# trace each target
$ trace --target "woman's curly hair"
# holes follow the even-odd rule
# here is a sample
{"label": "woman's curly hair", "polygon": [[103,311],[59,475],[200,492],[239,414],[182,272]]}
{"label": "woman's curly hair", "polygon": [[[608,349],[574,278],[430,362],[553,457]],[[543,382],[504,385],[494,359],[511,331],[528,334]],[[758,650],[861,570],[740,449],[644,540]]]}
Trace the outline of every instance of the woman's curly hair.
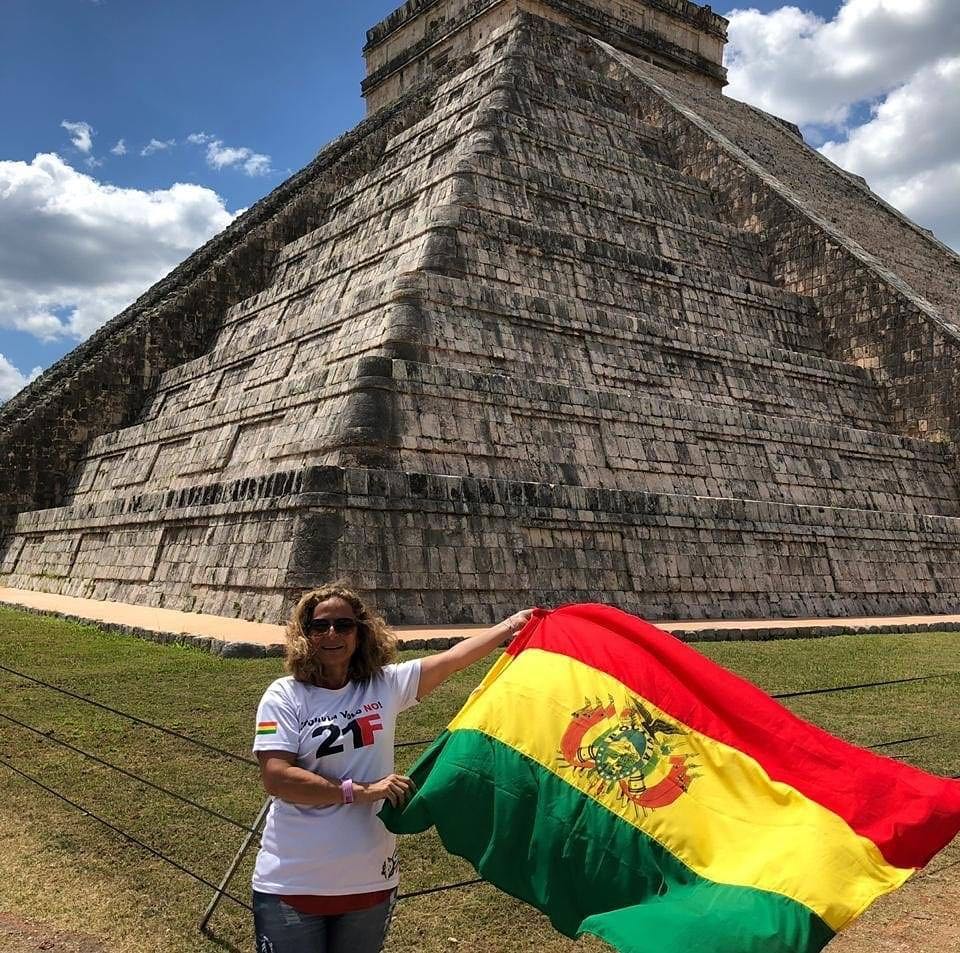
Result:
{"label": "woman's curly hair", "polygon": [[318,685],[321,672],[320,662],[311,646],[308,629],[315,607],[330,598],[339,598],[350,604],[357,621],[357,646],[348,666],[348,677],[353,681],[366,681],[379,675],[384,666],[395,659],[397,651],[397,640],[380,615],[366,605],[355,591],[343,583],[334,582],[308,592],[299,600],[290,617],[285,634],[286,641],[285,670],[299,681]]}

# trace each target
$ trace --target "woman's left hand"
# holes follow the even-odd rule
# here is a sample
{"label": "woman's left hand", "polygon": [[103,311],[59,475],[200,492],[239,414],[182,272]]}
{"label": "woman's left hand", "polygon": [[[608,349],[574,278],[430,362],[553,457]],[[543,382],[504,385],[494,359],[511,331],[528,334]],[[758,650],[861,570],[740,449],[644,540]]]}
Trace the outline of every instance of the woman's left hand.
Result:
{"label": "woman's left hand", "polygon": [[501,624],[509,627],[511,635],[516,635],[526,624],[532,616],[534,608],[527,608],[518,611],[504,620]]}

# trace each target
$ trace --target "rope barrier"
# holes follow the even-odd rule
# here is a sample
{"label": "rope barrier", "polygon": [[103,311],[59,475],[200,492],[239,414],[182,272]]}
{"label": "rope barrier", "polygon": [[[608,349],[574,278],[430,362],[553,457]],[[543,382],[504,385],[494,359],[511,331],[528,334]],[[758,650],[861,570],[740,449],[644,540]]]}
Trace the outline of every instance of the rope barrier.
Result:
{"label": "rope barrier", "polygon": [[952,677],[960,674],[960,673],[943,673],[877,682],[866,683],[796,691],[775,694],[770,697],[780,699],[822,694],[851,690],[878,687],[924,681],[935,679]]}
{"label": "rope barrier", "polygon": [[[189,736],[182,733],[104,704],[7,666],[0,664],[0,670],[35,683],[52,690],[151,728],[245,764],[258,764],[255,759],[235,753]],[[933,674],[899,679],[776,693],[771,696],[776,699],[783,699],[861,689],[919,682],[957,676],[960,672]],[[433,740],[417,740],[397,743],[395,747],[421,746],[430,744]]]}
{"label": "rope barrier", "polygon": [[[218,886],[135,836],[117,827],[108,821],[8,762],[5,758],[0,757],[0,764],[72,807],[84,815],[98,822],[123,838],[137,845],[152,855],[204,885],[216,891],[221,890]],[[224,891],[220,891],[221,895],[248,910],[253,910],[249,904]]]}
{"label": "rope barrier", "polygon": [[426,888],[408,893],[398,895],[397,901],[416,898],[431,894],[480,884],[486,882],[482,879],[479,878],[450,884],[437,886],[430,888]]}
{"label": "rope barrier", "polygon": [[54,736],[51,732],[47,732],[0,712],[1,718],[35,734],[50,743],[59,745],[88,759],[113,770],[151,788],[191,806],[211,816],[245,831],[252,830],[247,825],[202,804],[138,775]]}
{"label": "rope barrier", "polygon": [[868,746],[871,750],[877,750],[883,748],[914,742],[942,737],[942,734],[936,734],[916,736],[887,742],[880,743]]}
{"label": "rope barrier", "polygon": [[[215,884],[148,844],[14,766],[0,756],[0,764],[128,841],[137,845],[158,859],[214,891],[214,896],[199,926],[201,932],[207,932],[209,922],[220,900],[225,897],[248,911],[253,911],[251,906],[228,892],[226,888],[244,854],[264,821],[269,800],[264,804],[253,827],[245,825],[108,762],[7,715],[0,713],[0,717],[37,734],[49,741],[63,746],[96,762],[118,771],[136,780],[246,831],[247,837],[219,885]],[[425,896],[475,886],[484,882],[480,877],[469,880],[422,889],[399,895],[397,901],[415,899]],[[870,745],[873,749],[938,737],[940,735],[923,735]],[[401,744],[406,745],[427,744],[431,742],[414,741]]]}
{"label": "rope barrier", "polygon": [[[221,884],[217,885],[155,848],[103,818],[89,809],[45,784],[38,779],[16,767],[1,756],[0,762],[4,767],[70,806],[81,814],[92,819],[124,839],[138,846],[163,862],[192,878],[201,884],[214,890],[216,901],[226,898],[247,910],[252,912],[252,906],[225,890],[228,875]],[[480,877],[469,880],[422,889],[398,895],[397,901],[413,899],[433,894],[477,885],[484,882]],[[254,827],[239,825],[253,837],[257,833],[266,810],[262,810]],[[213,904],[201,925],[201,930],[205,929],[213,910]],[[22,723],[1,714],[5,718],[24,727]],[[161,788],[166,793],[173,793]],[[235,859],[240,860],[241,854]]]}
{"label": "rope barrier", "polygon": [[[258,765],[256,759],[237,754],[155,723],[78,694],[74,692],[4,665],[0,664],[0,670],[40,685],[46,688],[153,729],[245,764]],[[430,745],[434,739],[400,742],[394,746],[398,748]]]}
{"label": "rope barrier", "polygon": [[257,761],[251,757],[238,755],[235,753],[189,736],[166,727],[117,709],[58,686],[44,681],[35,677],[0,664],[0,670],[24,679],[127,719],[134,722],[161,732],[239,762],[256,765]]}

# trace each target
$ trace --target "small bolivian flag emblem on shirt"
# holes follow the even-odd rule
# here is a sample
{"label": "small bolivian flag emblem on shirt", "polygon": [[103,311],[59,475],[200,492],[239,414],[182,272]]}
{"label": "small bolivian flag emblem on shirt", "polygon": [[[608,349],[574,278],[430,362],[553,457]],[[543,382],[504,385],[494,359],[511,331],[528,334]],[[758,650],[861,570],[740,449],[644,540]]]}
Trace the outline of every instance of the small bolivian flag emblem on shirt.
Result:
{"label": "small bolivian flag emblem on shirt", "polygon": [[277,722],[273,721],[266,721],[262,722],[258,722],[256,733],[258,735],[269,735],[277,733]]}

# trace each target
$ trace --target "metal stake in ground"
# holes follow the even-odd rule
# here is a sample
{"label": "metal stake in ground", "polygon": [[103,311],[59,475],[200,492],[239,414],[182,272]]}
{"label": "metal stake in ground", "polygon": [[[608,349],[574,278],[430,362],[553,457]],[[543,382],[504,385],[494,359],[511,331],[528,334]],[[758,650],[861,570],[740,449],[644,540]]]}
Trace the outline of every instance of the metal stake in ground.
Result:
{"label": "metal stake in ground", "polygon": [[258,836],[266,818],[272,799],[267,797],[250,831],[244,839],[234,859],[228,868],[218,888],[198,926],[199,931],[203,934],[208,934],[208,924],[225,893],[232,878],[255,837]]}

